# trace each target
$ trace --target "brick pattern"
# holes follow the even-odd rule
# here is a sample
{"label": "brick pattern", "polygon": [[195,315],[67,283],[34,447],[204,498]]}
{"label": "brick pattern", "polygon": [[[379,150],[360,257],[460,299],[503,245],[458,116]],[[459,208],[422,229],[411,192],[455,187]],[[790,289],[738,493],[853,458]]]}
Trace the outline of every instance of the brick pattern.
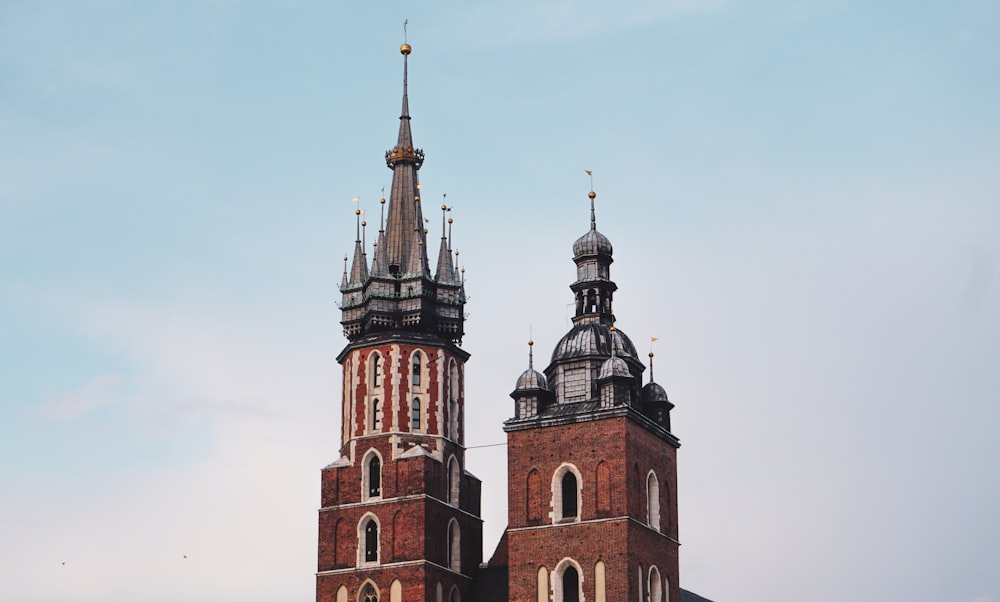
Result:
{"label": "brick pattern", "polygon": [[[536,601],[539,566],[548,568],[550,588],[561,579],[557,566],[567,557],[578,563],[585,600],[596,600],[595,569],[599,561],[605,564],[606,600],[639,600],[638,566],[647,573],[654,565],[662,578],[669,579],[672,600],[678,599],[678,566],[676,480],[676,448],[627,415],[508,432],[509,527],[507,536],[510,600]],[[554,503],[559,503],[559,495],[553,496],[552,477],[563,463],[573,464],[581,475],[579,521],[553,524]],[[646,490],[648,471],[654,470],[659,481],[660,533],[648,526]]]}
{"label": "brick pattern", "polygon": [[[388,602],[391,584],[397,579],[403,600],[435,600],[439,583],[446,599],[453,585],[464,594],[482,559],[481,483],[464,471],[463,422],[464,357],[445,344],[437,345],[387,341],[348,349],[341,357],[345,386],[341,459],[324,468],[321,475],[321,508],[319,514],[317,601],[335,601],[340,587],[347,587],[348,599],[354,601],[368,579],[380,592],[379,600]],[[365,524],[372,518],[378,526],[378,554],[374,563],[365,560]],[[459,535],[459,571],[452,570],[449,555],[449,524],[455,520]],[[368,463],[374,452],[381,458],[378,495],[369,495]],[[411,429],[411,398],[420,398],[422,418],[418,429]],[[382,365],[379,386],[374,387],[371,359],[377,353]],[[378,429],[373,426],[372,401],[378,398],[382,414]],[[414,353],[420,356],[419,384],[412,379]],[[451,491],[457,474],[458,503],[452,504]],[[459,468],[451,473],[448,467],[453,458]]]}

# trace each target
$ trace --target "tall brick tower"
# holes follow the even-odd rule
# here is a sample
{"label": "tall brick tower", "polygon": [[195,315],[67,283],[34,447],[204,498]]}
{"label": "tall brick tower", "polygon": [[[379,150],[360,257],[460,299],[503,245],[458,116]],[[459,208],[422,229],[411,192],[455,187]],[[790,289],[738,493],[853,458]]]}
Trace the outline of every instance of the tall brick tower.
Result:
{"label": "tall brick tower", "polygon": [[317,602],[457,602],[470,585],[481,560],[480,482],[464,470],[464,365],[469,355],[459,347],[464,331],[465,288],[452,263],[450,243],[443,231],[435,274],[430,270],[417,174],[425,155],[413,145],[407,94],[407,60],[412,48],[406,43],[401,48],[404,65],[402,109],[397,143],[384,157],[393,174],[387,220],[382,198],[383,219],[370,265],[361,238],[360,217],[353,262],[342,281],[342,324],[349,343],[337,358],[343,369],[341,457],[323,469],[318,551]]}
{"label": "tall brick tower", "polygon": [[578,278],[570,286],[577,304],[572,328],[559,342],[543,375],[530,366],[519,378],[514,392],[515,416],[503,426],[508,435],[508,529],[490,565],[506,563],[510,602],[615,602],[629,600],[659,602],[679,600],[676,477],[676,451],[681,443],[670,431],[670,403],[663,388],[651,380],[642,386],[644,368],[630,339],[613,325],[612,299],[617,287],[610,279],[612,244],[597,230],[594,208],[595,193],[591,192],[591,229],[572,245]]}

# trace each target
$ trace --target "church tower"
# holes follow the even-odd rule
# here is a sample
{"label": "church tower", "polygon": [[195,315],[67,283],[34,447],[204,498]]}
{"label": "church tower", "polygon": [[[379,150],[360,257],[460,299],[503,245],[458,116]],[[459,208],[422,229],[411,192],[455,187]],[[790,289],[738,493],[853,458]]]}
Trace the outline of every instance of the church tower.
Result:
{"label": "church tower", "polygon": [[492,563],[506,563],[510,602],[614,602],[632,600],[659,602],[679,600],[676,477],[676,451],[681,443],[670,431],[669,411],[673,406],[662,387],[651,380],[643,387],[643,365],[630,338],[614,326],[613,299],[617,286],[610,278],[613,245],[597,228],[592,191],[590,229],[572,245],[578,278],[571,285],[576,309],[571,330],[559,341],[543,374],[535,370],[531,353],[528,368],[519,378],[513,393],[515,416],[504,423],[508,444],[508,529]]}
{"label": "church tower", "polygon": [[[413,145],[407,92],[407,61],[412,48],[406,43],[401,48],[404,69],[402,107],[397,143],[384,157],[393,174],[390,197],[381,201],[383,215],[370,264],[364,247],[359,210],[357,239],[350,271],[345,268],[342,284],[342,324],[349,343],[337,358],[343,372],[342,420],[340,458],[322,470],[316,602],[387,602],[418,601],[457,602],[470,585],[481,560],[480,481],[465,471],[464,387],[466,352],[459,347],[464,331],[465,290],[452,262],[450,243],[443,231],[435,272],[428,264],[427,240],[417,176],[425,155]],[[447,208],[442,205],[442,222]]]}

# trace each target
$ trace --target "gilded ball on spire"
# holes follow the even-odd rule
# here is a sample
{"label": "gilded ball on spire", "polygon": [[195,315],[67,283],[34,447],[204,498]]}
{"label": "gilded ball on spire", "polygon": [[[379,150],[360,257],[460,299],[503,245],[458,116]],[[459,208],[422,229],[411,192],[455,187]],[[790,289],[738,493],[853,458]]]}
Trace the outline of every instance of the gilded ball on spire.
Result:
{"label": "gilded ball on spire", "polygon": [[402,55],[406,56],[410,54],[412,50],[411,46],[407,43],[403,43],[400,48],[400,51]]}
{"label": "gilded ball on spire", "polygon": [[594,191],[590,191],[588,194],[588,196],[591,200],[595,199],[597,195],[596,194]]}

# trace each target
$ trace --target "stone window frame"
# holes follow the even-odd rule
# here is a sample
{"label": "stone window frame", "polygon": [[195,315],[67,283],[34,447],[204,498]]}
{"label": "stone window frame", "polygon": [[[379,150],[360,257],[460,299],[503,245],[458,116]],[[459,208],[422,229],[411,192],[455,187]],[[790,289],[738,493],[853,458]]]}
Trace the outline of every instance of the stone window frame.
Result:
{"label": "stone window frame", "polygon": [[447,482],[448,486],[447,497],[447,502],[454,507],[459,507],[460,502],[461,468],[456,456],[453,453],[449,458],[447,466]]}
{"label": "stone window frame", "polygon": [[[362,497],[362,501],[377,500],[382,499],[385,485],[382,473],[382,469],[384,466],[384,460],[378,450],[374,448],[370,448],[364,455],[361,462],[362,472],[361,487]],[[379,491],[377,495],[370,494],[370,472],[371,460],[376,457],[379,462]]]}
{"label": "stone window frame", "polygon": [[[427,354],[422,350],[418,348],[410,352],[408,367],[408,378],[411,393],[418,392],[426,392],[428,387],[429,375],[429,363]],[[416,366],[417,370],[412,369]]]}
{"label": "stone window frame", "polygon": [[663,590],[663,585],[658,568],[654,565],[649,567],[648,575],[649,575],[647,583],[648,602],[663,602],[663,598],[662,594]]}
{"label": "stone window frame", "polygon": [[550,574],[551,585],[554,602],[561,602],[565,601],[563,587],[563,577],[568,567],[573,567],[577,574],[578,578],[578,595],[579,602],[585,602],[584,587],[585,576],[581,566],[575,559],[568,557],[564,557],[556,566]]}
{"label": "stone window frame", "polygon": [[385,359],[379,351],[373,349],[368,356],[368,382],[370,390],[379,390],[383,388],[385,378]]}
{"label": "stone window frame", "polygon": [[[369,511],[364,514],[359,520],[357,529],[358,539],[357,568],[377,566],[381,565],[381,554],[382,548],[380,540],[382,533],[381,525],[377,515]],[[376,528],[375,555],[375,560],[366,560],[368,550],[367,543],[367,527],[370,522],[374,522]],[[378,594],[378,589],[376,585],[376,594]]]}
{"label": "stone window frame", "polygon": [[661,528],[661,519],[660,496],[659,480],[654,470],[648,470],[646,481],[646,503],[647,525],[655,531],[660,532]]}
{"label": "stone window frame", "polygon": [[357,598],[358,602],[367,602],[371,599],[366,596],[366,589],[370,588],[374,594],[375,598],[375,602],[378,602],[381,598],[378,586],[370,579],[366,579],[359,588]]}
{"label": "stone window frame", "polygon": [[409,428],[410,432],[419,433],[424,431],[423,403],[422,402],[419,395],[415,395],[411,401],[408,414],[409,414]]}
{"label": "stone window frame", "polygon": [[[553,524],[580,522],[583,510],[583,482],[582,475],[579,469],[572,463],[564,462],[554,471],[551,484],[551,510],[550,514]],[[577,503],[576,515],[571,517],[563,517],[562,490],[562,482],[564,475],[568,472],[572,472],[575,477],[577,485],[576,499]]]}
{"label": "stone window frame", "polygon": [[447,548],[447,567],[451,570],[457,573],[461,573],[461,530],[457,520],[455,518],[451,518],[448,523],[446,536]]}

